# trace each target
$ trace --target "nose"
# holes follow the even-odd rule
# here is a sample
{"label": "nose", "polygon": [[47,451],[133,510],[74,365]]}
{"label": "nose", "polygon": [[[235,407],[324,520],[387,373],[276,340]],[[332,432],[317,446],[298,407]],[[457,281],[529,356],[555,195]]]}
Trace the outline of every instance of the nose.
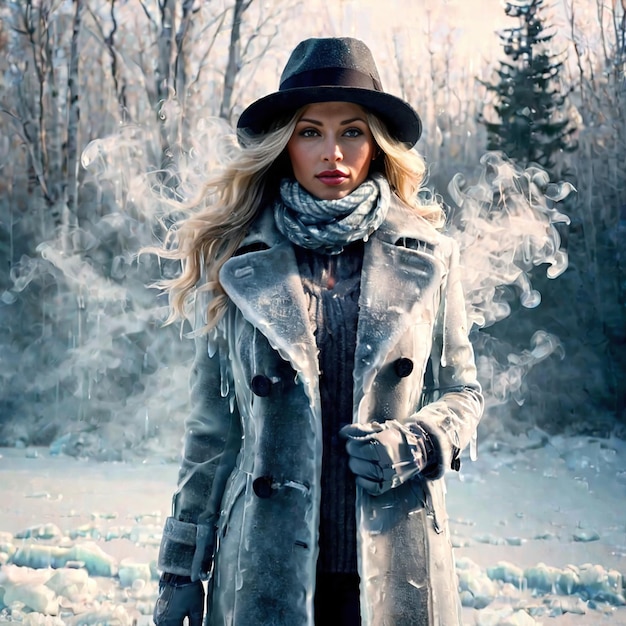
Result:
{"label": "nose", "polygon": [[341,161],[343,157],[342,151],[338,141],[333,137],[329,137],[324,144],[323,157],[324,162],[334,162]]}

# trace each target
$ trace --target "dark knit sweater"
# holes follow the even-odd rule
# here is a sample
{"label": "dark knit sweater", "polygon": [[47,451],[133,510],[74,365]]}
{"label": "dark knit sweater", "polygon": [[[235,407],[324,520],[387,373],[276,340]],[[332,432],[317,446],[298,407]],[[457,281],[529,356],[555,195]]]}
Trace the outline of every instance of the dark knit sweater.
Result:
{"label": "dark knit sweater", "polygon": [[322,411],[323,445],[318,573],[356,573],[355,479],[349,468],[345,442],[338,434],[341,427],[352,422],[353,398],[353,372],[363,251],[363,243],[349,245],[340,255],[327,255],[296,247],[296,256],[308,304],[309,315],[319,351],[321,407]]}

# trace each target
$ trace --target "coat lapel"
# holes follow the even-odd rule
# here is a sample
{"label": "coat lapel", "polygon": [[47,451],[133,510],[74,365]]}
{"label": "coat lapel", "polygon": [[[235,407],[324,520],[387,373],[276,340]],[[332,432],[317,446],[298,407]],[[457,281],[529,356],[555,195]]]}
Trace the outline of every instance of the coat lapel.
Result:
{"label": "coat lapel", "polygon": [[[434,293],[432,285],[439,285],[444,266],[438,258],[441,235],[426,222],[404,207],[399,201],[395,201],[388,218],[365,246],[361,285],[360,306],[354,376],[355,384],[354,393],[355,407],[359,406],[361,400],[370,390],[373,380],[393,348],[410,326],[424,322],[432,322]],[[423,306],[427,300],[429,306]]]}
{"label": "coat lapel", "polygon": [[221,269],[220,278],[224,290],[246,319],[266,337],[270,344],[300,375],[307,389],[307,395],[319,406],[317,390],[319,371],[316,344],[310,324],[305,297],[292,246],[273,228],[273,217],[270,221],[266,218],[269,211],[242,244],[243,248],[251,243],[261,243],[268,248],[244,253],[228,260]]}

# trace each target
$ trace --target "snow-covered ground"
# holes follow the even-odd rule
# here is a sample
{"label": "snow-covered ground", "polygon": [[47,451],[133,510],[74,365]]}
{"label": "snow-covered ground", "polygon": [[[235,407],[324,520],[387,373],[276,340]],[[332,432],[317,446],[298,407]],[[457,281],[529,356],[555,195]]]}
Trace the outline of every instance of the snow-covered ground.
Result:
{"label": "snow-covered ground", "polygon": [[[464,610],[466,626],[520,626],[536,624],[567,626],[626,625],[626,609],[621,579],[626,572],[626,443],[618,439],[563,438],[534,434],[480,445],[478,461],[464,460],[460,474],[451,473],[448,480],[448,503]],[[120,463],[100,462],[50,454],[48,449],[0,449],[0,622],[19,622],[31,625],[91,624],[114,625],[149,624],[156,591],[155,561],[163,520],[168,514],[169,500],[178,470],[175,463],[154,458]]]}
{"label": "snow-covered ground", "polygon": [[539,431],[527,436],[480,447],[477,462],[464,462],[459,475],[450,474],[448,481],[448,504],[461,588],[474,592],[473,605],[484,609],[469,608],[473,599],[463,590],[465,624],[478,626],[540,624],[566,626],[626,625],[623,578],[626,573],[626,442],[616,439],[595,439],[584,437],[548,437]]}

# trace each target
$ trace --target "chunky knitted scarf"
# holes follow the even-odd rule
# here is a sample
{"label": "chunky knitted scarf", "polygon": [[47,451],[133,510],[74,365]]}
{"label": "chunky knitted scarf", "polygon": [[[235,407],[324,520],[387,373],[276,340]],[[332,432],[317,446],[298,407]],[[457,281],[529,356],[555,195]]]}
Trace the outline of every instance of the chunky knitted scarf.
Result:
{"label": "chunky knitted scarf", "polygon": [[381,175],[377,174],[365,181],[348,195],[339,199],[324,200],[316,198],[307,192],[298,182],[291,179],[283,179],[280,186],[280,198],[274,206],[275,220],[278,230],[296,245],[328,254],[339,254],[347,244],[360,240],[365,240],[378,228],[385,218],[389,208],[390,198],[389,182]]}

